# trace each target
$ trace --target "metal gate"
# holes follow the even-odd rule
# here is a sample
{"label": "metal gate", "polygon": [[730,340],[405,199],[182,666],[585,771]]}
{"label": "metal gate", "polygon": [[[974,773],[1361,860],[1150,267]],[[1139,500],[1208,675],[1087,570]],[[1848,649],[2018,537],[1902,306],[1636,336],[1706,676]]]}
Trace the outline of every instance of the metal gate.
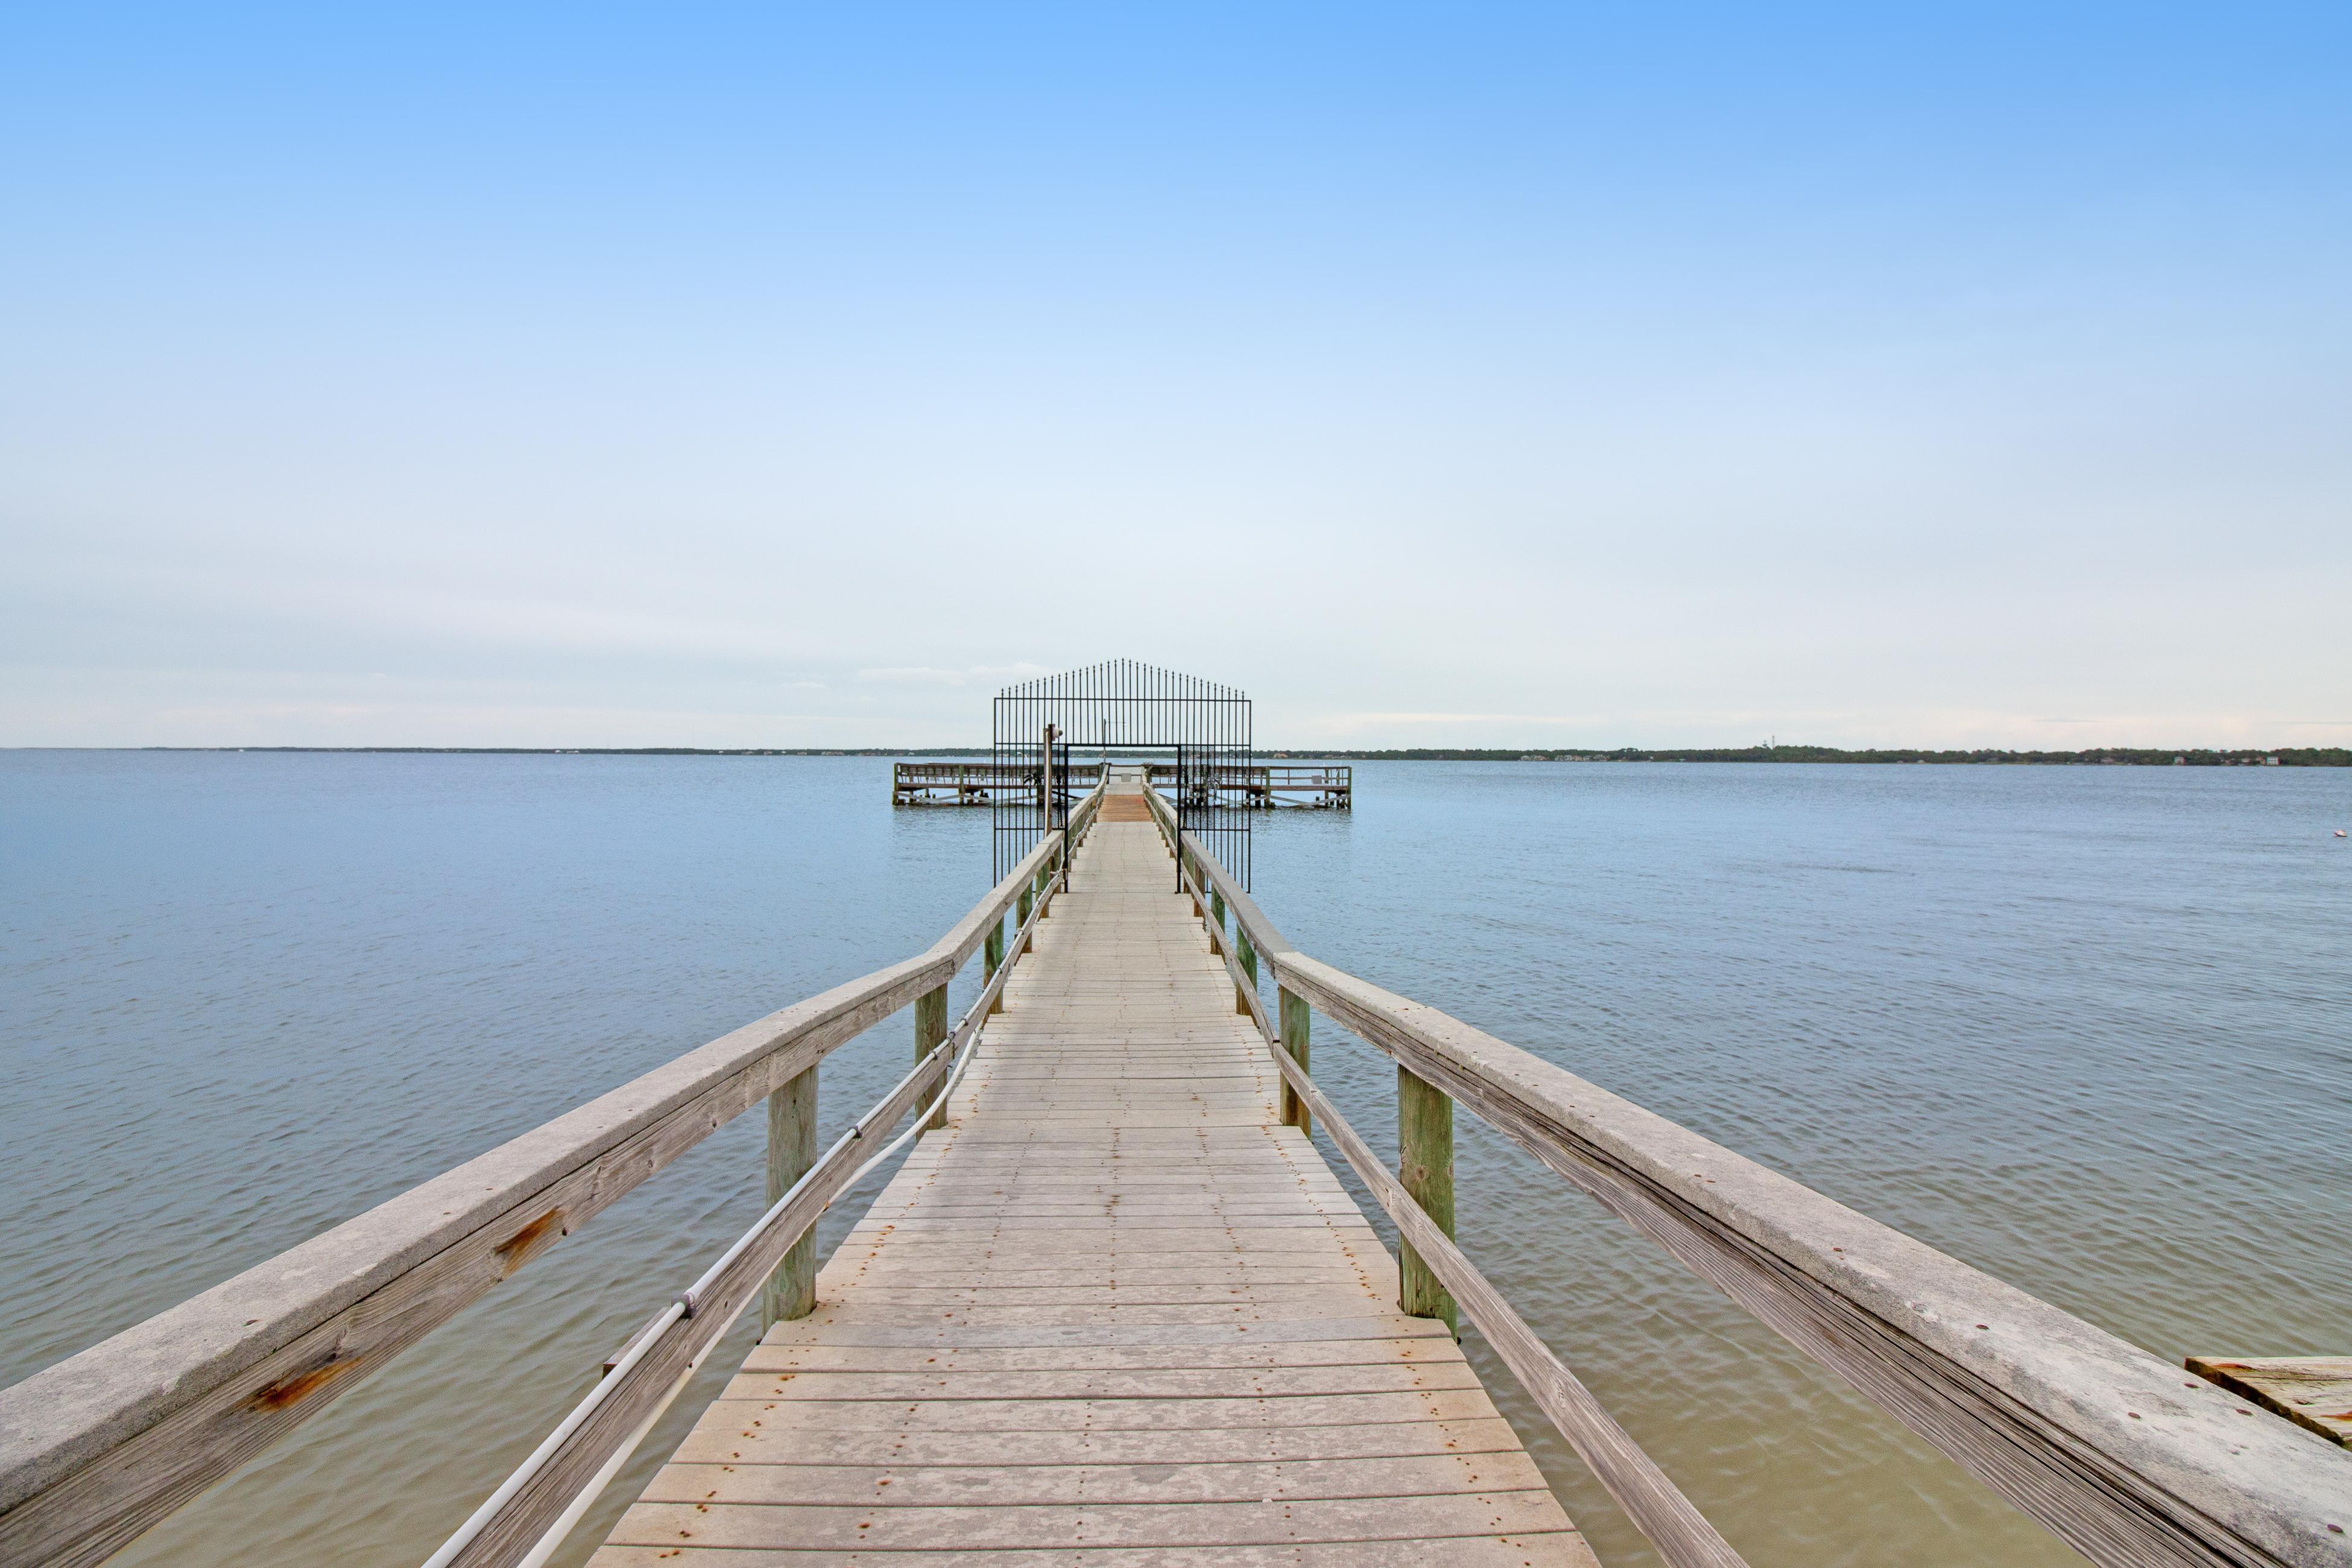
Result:
{"label": "metal gate", "polygon": [[992,772],[999,781],[1020,781],[1022,789],[995,791],[992,801],[994,874],[1000,879],[1013,869],[1045,833],[1063,828],[1073,803],[1093,788],[1104,767],[1139,765],[1176,809],[1184,829],[1195,835],[1244,889],[1250,886],[1251,790],[1255,763],[1250,699],[1231,687],[1129,660],[1115,660],[1008,687],[993,702]]}

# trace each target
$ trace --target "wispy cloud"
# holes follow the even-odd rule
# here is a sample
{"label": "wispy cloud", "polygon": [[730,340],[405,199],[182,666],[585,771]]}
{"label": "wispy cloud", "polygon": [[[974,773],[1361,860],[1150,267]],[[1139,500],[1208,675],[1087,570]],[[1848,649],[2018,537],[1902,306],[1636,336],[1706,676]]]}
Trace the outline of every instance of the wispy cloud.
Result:
{"label": "wispy cloud", "polygon": [[958,687],[1025,679],[1053,672],[1046,666],[1022,663],[993,666],[971,666],[957,669],[930,667],[905,667],[861,669],[858,673],[859,679],[877,682]]}
{"label": "wispy cloud", "polygon": [[1364,728],[1403,723],[1452,724],[1504,723],[1546,724],[1586,724],[1601,721],[1603,715],[1538,715],[1516,713],[1424,711],[1370,711],[1333,715],[1327,722],[1341,728]]}

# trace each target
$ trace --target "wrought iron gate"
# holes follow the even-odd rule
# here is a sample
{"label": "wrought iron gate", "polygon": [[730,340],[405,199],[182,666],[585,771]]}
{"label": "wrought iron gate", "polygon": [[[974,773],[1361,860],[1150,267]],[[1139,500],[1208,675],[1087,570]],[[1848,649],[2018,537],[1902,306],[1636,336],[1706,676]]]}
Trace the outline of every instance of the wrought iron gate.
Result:
{"label": "wrought iron gate", "polygon": [[1045,832],[1064,827],[1073,802],[1092,788],[1103,766],[1140,765],[1175,807],[1185,830],[1194,833],[1244,889],[1250,885],[1251,789],[1255,763],[1250,699],[1231,687],[1129,660],[1115,660],[1008,687],[993,702],[992,773],[999,783],[1018,782],[1022,789],[994,791],[992,805],[995,876],[1008,875]]}

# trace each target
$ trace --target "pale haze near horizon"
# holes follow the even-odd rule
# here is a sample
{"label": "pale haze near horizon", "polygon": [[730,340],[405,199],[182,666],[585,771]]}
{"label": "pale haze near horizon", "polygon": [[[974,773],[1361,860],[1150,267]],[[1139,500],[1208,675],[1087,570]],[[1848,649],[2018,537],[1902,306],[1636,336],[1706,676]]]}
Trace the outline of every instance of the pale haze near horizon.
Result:
{"label": "pale haze near horizon", "polygon": [[1518,9],[746,11],[16,14],[0,57],[0,745],[848,746],[982,742],[993,689],[1025,675],[1130,656],[1246,689],[1264,745],[2339,745],[2352,742],[2352,13],[2341,6],[1989,8],[1908,21],[1873,7],[1713,8],[1611,16]]}

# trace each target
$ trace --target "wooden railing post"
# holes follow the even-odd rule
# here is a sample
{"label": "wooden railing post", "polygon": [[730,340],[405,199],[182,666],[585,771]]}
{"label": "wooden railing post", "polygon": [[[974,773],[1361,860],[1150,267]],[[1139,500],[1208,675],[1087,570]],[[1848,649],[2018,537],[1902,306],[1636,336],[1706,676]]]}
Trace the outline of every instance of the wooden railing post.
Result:
{"label": "wooden railing post", "polygon": [[[985,971],[983,984],[993,979],[996,973],[1005,962],[1005,936],[1003,921],[1001,915],[988,932],[984,945]],[[1003,1012],[1003,1001],[1001,994],[992,1001],[989,1012],[992,1015]]]}
{"label": "wooden railing post", "polygon": [[[1278,987],[1278,1024],[1282,1047],[1304,1072],[1309,1068],[1310,1004],[1286,987]],[[1312,1116],[1286,1079],[1281,1091],[1281,1120],[1284,1124],[1294,1125],[1311,1137],[1313,1124]]]}
{"label": "wooden railing post", "polygon": [[[1448,1238],[1455,1234],[1453,1118],[1453,1100],[1400,1064],[1397,1069],[1400,1181],[1410,1196]],[[1406,1315],[1442,1319],[1459,1335],[1457,1305],[1411,1244],[1400,1240],[1401,1309]]]}
{"label": "wooden railing post", "polygon": [[[948,1036],[948,990],[944,985],[919,997],[915,1005],[915,1058],[919,1061],[928,1055]],[[945,1128],[947,1121],[947,1108],[943,1100],[925,1124],[926,1130]]]}
{"label": "wooden railing post", "polygon": [[1221,889],[1213,888],[1211,890],[1211,913],[1213,922],[1222,929],[1225,921],[1225,907]]}
{"label": "wooden railing post", "polygon": [[[1018,897],[1015,920],[1016,930],[1026,927],[1034,906],[1034,884],[1029,887],[1024,887]],[[1034,937],[1024,936],[1019,952],[1024,953],[1031,951]]]}
{"label": "wooden railing post", "polygon": [[[1242,921],[1237,919],[1235,922],[1236,952],[1239,962],[1254,991],[1260,978],[1257,953]],[[1252,1010],[1237,986],[1236,1011],[1246,1015]]]}
{"label": "wooden railing post", "polygon": [[[815,1162],[818,1068],[813,1065],[768,1095],[767,1195],[770,1205],[780,1200]],[[792,1247],[763,1285],[761,1301],[761,1334],[776,1323],[805,1317],[814,1308],[816,1268],[814,1229]]]}

